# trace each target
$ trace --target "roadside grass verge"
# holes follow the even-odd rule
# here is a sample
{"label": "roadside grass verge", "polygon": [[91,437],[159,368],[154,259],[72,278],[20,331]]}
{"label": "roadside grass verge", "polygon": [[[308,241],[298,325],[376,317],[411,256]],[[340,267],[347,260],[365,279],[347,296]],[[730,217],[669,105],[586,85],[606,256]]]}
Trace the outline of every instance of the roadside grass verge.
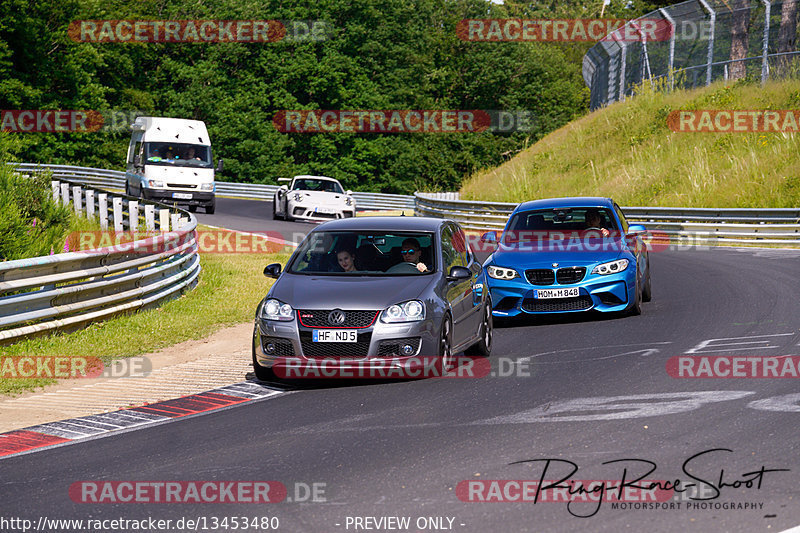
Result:
{"label": "roadside grass verge", "polygon": [[[220,328],[252,320],[258,302],[267,292],[273,281],[263,276],[263,267],[272,262],[287,263],[289,253],[263,254],[254,253],[222,254],[201,254],[201,271],[197,286],[180,298],[167,302],[158,308],[117,317],[93,324],[77,332],[27,339],[10,346],[0,347],[1,356],[74,356],[97,357],[106,361],[149,353],[188,340],[204,338]],[[52,379],[28,379],[0,378],[0,394],[7,395],[30,391],[56,381]]]}
{"label": "roadside grass verge", "polygon": [[467,200],[518,202],[543,198],[570,196],[610,196],[623,206],[743,207],[779,208],[800,206],[800,133],[675,133],[667,128],[667,117],[671,111],[712,109],[775,110],[800,108],[800,79],[761,84],[720,82],[697,90],[668,93],[656,92],[645,86],[637,96],[587,115],[554,132],[501,166],[476,173],[464,182],[460,195]]}

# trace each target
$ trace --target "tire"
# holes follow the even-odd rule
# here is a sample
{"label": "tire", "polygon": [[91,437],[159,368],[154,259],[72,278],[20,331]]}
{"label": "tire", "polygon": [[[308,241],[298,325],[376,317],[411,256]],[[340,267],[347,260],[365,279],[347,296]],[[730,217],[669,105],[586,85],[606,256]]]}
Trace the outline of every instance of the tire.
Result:
{"label": "tire", "polygon": [[647,302],[651,302],[652,298],[651,278],[649,261],[649,257],[648,255],[647,264],[647,276],[642,292],[642,301]]}
{"label": "tire", "polygon": [[128,196],[133,196],[130,189],[130,185],[126,180],[125,189],[125,195]]}
{"label": "tire", "polygon": [[288,201],[286,201],[284,207],[284,212],[282,216],[284,221],[294,221],[293,217],[289,214],[288,209]]}
{"label": "tire", "polygon": [[453,368],[452,339],[452,322],[449,315],[446,315],[442,323],[442,326],[440,331],[438,351],[439,360],[437,366],[443,376]]}
{"label": "tire", "polygon": [[274,196],[273,201],[273,212],[272,216],[273,220],[278,220],[279,218],[278,214],[277,213],[277,202]]}
{"label": "tire", "polygon": [[194,213],[197,211],[197,206],[195,205],[189,205],[188,208],[189,212]]}
{"label": "tire", "polygon": [[493,318],[491,306],[491,301],[487,299],[487,304],[484,309],[483,314],[483,318],[480,331],[480,335],[481,339],[476,343],[469,347],[465,352],[468,355],[473,355],[485,357],[490,356],[492,347],[493,327]]}
{"label": "tire", "polygon": [[642,301],[642,291],[641,291],[638,277],[637,276],[636,284],[634,292],[634,302],[629,310],[629,314],[633,316],[641,315],[642,311],[641,305]]}
{"label": "tire", "polygon": [[214,214],[215,212],[215,207],[216,203],[215,199],[205,206],[205,210],[206,214]]}

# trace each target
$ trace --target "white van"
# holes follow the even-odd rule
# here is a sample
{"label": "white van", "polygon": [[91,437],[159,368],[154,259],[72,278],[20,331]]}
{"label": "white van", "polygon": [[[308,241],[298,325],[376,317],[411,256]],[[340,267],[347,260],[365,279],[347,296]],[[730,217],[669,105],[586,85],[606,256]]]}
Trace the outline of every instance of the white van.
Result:
{"label": "white van", "polygon": [[[158,117],[137,117],[132,126],[132,135],[127,156],[126,195],[172,204],[186,205],[191,212],[195,212],[198,206],[204,207],[206,213],[213,214],[215,210],[215,171],[213,164],[210,139],[203,121]],[[215,170],[220,173],[223,167],[221,158]]]}

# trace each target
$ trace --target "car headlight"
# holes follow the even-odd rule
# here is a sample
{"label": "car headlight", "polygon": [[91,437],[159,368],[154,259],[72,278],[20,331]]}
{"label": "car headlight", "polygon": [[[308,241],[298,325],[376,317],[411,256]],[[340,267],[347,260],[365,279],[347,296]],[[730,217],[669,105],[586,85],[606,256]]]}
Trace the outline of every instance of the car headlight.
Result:
{"label": "car headlight", "polygon": [[291,306],[276,299],[269,299],[264,304],[261,311],[261,318],[268,320],[283,321],[290,321],[294,319],[294,312]]}
{"label": "car headlight", "polygon": [[627,267],[629,262],[626,258],[618,260],[600,264],[594,267],[591,274],[607,275],[617,273],[624,271]]}
{"label": "car headlight", "polygon": [[303,197],[302,196],[300,193],[295,193],[294,197],[294,201],[299,202],[301,202]]}
{"label": "car headlight", "polygon": [[345,205],[350,206],[351,206],[353,202],[351,197],[346,197],[345,200]]}
{"label": "car headlight", "polygon": [[154,180],[150,180],[148,181],[149,187],[162,188],[164,187],[164,182],[162,181]]}
{"label": "car headlight", "polygon": [[518,277],[518,273],[513,269],[495,266],[487,266],[487,272],[490,277],[496,279],[506,280],[510,280]]}
{"label": "car headlight", "polygon": [[385,323],[394,323],[420,321],[425,318],[425,307],[424,303],[418,300],[412,300],[399,304],[393,305],[387,308],[381,313],[380,320]]}
{"label": "car headlight", "polygon": [[214,186],[214,183],[203,183],[202,185],[201,183],[200,189],[203,190],[208,191],[213,190]]}

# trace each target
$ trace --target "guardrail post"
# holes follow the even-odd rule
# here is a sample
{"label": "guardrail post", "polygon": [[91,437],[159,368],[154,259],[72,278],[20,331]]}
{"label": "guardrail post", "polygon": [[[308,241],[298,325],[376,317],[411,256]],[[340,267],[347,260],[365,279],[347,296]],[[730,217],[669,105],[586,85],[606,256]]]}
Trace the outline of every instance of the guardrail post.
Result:
{"label": "guardrail post", "polygon": [[73,198],[74,210],[77,215],[81,215],[82,209],[82,186],[73,186],[72,189],[73,195],[72,193]]}
{"label": "guardrail post", "polygon": [[155,232],[155,220],[154,216],[155,208],[153,205],[147,204],[144,206],[145,226],[147,232]]}
{"label": "guardrail post", "polygon": [[107,197],[107,193],[100,193],[98,196],[98,213],[100,224],[102,230],[108,230],[108,212]]}
{"label": "guardrail post", "polygon": [[138,201],[132,200],[128,202],[129,220],[129,228],[131,232],[135,232],[138,228],[139,222],[139,216]]}
{"label": "guardrail post", "polygon": [[67,183],[62,183],[60,185],[61,189],[61,193],[62,205],[67,206],[69,202],[69,184]]}
{"label": "guardrail post", "polygon": [[713,47],[714,45],[716,25],[716,13],[706,0],[699,0],[703,6],[710,15],[710,33],[707,57],[706,85],[710,85],[712,80]]}
{"label": "guardrail post", "polygon": [[95,191],[92,189],[86,191],[86,210],[87,218],[94,219],[95,203],[94,204],[95,196]]}
{"label": "guardrail post", "polygon": [[169,209],[159,209],[159,230],[162,232],[167,232],[170,230],[169,221]]}
{"label": "guardrail post", "polygon": [[771,2],[768,0],[761,0],[765,5],[765,25],[763,39],[763,48],[762,71],[761,81],[764,85],[768,78],[769,69],[768,58],[768,53],[770,30]]}
{"label": "guardrail post", "polygon": [[113,215],[114,231],[119,233],[124,231],[123,225],[122,198],[118,197],[114,197],[112,200],[113,210]]}
{"label": "guardrail post", "polygon": [[59,201],[60,182],[58,181],[51,181],[51,186],[52,190],[53,200],[57,205]]}

